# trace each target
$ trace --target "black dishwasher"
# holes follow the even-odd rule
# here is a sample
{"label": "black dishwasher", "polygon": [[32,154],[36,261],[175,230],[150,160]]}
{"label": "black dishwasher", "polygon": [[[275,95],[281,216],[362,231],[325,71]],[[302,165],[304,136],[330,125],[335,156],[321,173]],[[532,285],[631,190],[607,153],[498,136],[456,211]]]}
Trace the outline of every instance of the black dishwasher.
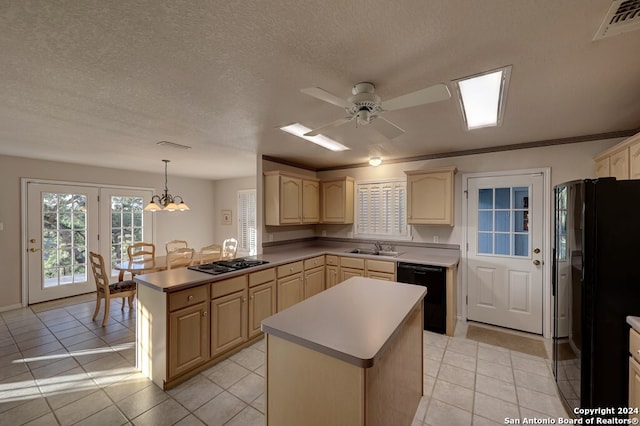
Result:
{"label": "black dishwasher", "polygon": [[427,287],[427,292],[424,302],[424,329],[443,334],[446,332],[446,268],[437,266],[399,262],[397,263],[397,282],[420,285]]}

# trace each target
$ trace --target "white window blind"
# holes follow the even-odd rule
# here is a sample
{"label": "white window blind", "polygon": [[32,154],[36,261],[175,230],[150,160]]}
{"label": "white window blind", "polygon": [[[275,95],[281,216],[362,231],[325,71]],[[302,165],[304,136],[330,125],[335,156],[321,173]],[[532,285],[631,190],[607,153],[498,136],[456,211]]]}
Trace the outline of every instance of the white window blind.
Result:
{"label": "white window blind", "polygon": [[242,255],[255,255],[257,252],[257,240],[256,217],[256,189],[250,190],[242,190],[238,191],[238,252]]}
{"label": "white window blind", "polygon": [[356,233],[369,236],[398,237],[408,237],[408,230],[406,219],[406,181],[385,181],[370,183],[357,183],[356,188],[357,199],[356,216]]}

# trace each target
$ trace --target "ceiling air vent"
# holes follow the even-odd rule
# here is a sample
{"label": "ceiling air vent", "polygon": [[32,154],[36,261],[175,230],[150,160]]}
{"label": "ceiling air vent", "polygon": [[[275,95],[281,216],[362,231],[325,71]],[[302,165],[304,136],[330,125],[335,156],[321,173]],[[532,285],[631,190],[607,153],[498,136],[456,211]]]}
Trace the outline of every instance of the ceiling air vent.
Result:
{"label": "ceiling air vent", "polygon": [[192,147],[175,143],[174,142],[166,141],[161,141],[156,143],[158,144],[156,145],[164,146],[172,148],[181,149],[191,149]]}
{"label": "ceiling air vent", "polygon": [[593,40],[598,40],[625,32],[640,29],[640,0],[614,0]]}

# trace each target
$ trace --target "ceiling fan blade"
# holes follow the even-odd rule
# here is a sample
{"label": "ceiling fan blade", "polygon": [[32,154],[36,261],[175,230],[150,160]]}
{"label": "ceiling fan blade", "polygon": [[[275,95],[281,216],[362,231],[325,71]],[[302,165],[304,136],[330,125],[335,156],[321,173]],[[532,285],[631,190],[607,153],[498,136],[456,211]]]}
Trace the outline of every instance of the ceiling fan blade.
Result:
{"label": "ceiling fan blade", "polygon": [[405,133],[403,129],[398,126],[390,121],[380,116],[379,115],[376,119],[371,122],[371,124],[374,128],[376,130],[384,136],[389,139],[393,139]]}
{"label": "ceiling fan blade", "polygon": [[450,98],[451,94],[448,88],[445,84],[441,83],[426,88],[385,101],[381,104],[384,111],[390,111],[417,106],[420,105],[445,100]]}
{"label": "ceiling fan blade", "polygon": [[354,106],[354,104],[327,91],[318,87],[310,87],[312,88],[301,89],[301,92],[308,95],[337,106],[345,108],[349,108]]}
{"label": "ceiling fan blade", "polygon": [[330,123],[317,128],[312,130],[311,131],[304,134],[304,136],[315,136],[321,133],[325,130],[336,127],[349,122],[353,119],[353,116],[349,116],[351,117],[347,117],[336,120]]}

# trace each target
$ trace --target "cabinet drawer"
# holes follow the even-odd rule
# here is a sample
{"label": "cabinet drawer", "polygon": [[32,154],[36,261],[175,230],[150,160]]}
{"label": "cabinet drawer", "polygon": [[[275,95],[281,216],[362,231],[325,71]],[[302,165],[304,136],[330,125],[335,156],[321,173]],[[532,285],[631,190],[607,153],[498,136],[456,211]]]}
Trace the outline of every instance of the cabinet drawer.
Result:
{"label": "cabinet drawer", "polygon": [[169,306],[169,310],[170,312],[202,302],[207,300],[207,285],[202,285],[200,286],[168,294]]}
{"label": "cabinet drawer", "polygon": [[640,333],[639,333],[633,329],[630,329],[629,344],[629,348],[630,353],[636,360],[636,361],[640,362]]}
{"label": "cabinet drawer", "polygon": [[338,266],[338,256],[332,255],[326,255],[325,258],[326,265]]}
{"label": "cabinet drawer", "polygon": [[364,269],[364,259],[360,258],[342,257],[340,259],[340,266],[343,267],[359,269]]}
{"label": "cabinet drawer", "polygon": [[249,274],[249,286],[252,287],[264,283],[274,280],[276,277],[275,268],[271,268],[257,272]]}
{"label": "cabinet drawer", "polygon": [[303,268],[303,261],[298,261],[300,262],[296,262],[280,266],[277,269],[277,277],[279,278],[302,272]]}
{"label": "cabinet drawer", "polygon": [[395,270],[395,262],[374,260],[367,259],[366,264],[369,271],[385,272],[394,274]]}
{"label": "cabinet drawer", "polygon": [[313,258],[305,260],[304,263],[304,269],[306,270],[314,268],[320,266],[324,266],[325,262],[324,260],[324,256],[318,256]]}
{"label": "cabinet drawer", "polygon": [[215,298],[233,293],[239,291],[241,291],[245,289],[247,285],[247,275],[241,276],[213,283],[211,285],[211,297]]}

